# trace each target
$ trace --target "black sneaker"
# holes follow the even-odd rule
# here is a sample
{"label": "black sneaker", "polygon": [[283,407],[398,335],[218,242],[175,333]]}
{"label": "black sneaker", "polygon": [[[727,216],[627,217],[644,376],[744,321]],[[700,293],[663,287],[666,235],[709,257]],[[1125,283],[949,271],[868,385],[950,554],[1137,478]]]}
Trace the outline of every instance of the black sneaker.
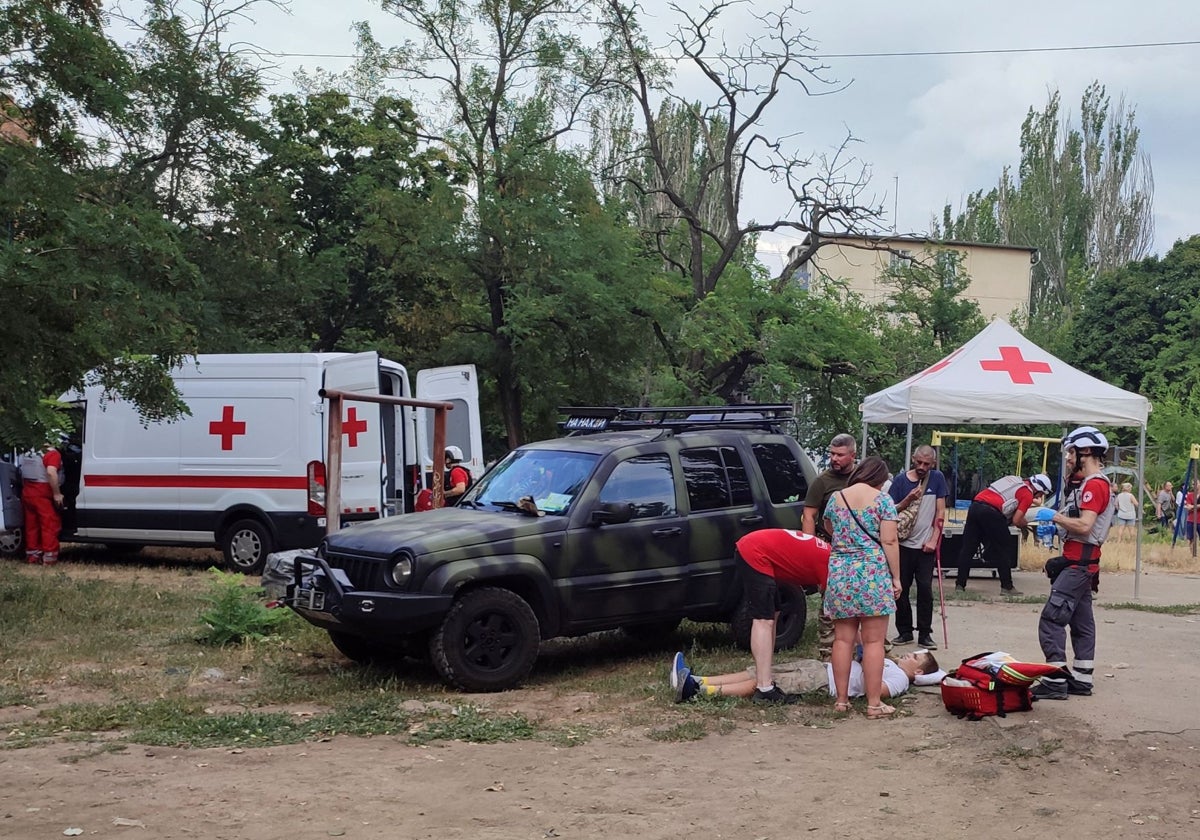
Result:
{"label": "black sneaker", "polygon": [[1064,682],[1050,682],[1043,680],[1031,690],[1033,700],[1067,700],[1069,695],[1068,688]]}
{"label": "black sneaker", "polygon": [[771,689],[765,692],[757,688],[751,698],[752,702],[759,704],[778,705],[787,705],[796,704],[800,699],[798,695],[790,694],[783,692],[778,686],[773,684]]}
{"label": "black sneaker", "polygon": [[1020,591],[1016,590],[1015,587],[1003,588],[1002,586],[1001,590],[1001,594],[1008,597],[1021,596],[1024,594]]}
{"label": "black sneaker", "polygon": [[1068,694],[1078,696],[1091,696],[1093,692],[1093,688],[1092,684],[1084,682],[1073,677],[1067,677],[1066,686]]}
{"label": "black sneaker", "polygon": [[955,592],[966,592],[966,584],[955,584]]}
{"label": "black sneaker", "polygon": [[912,633],[900,633],[891,640],[893,645],[905,645],[913,643],[914,639]]}
{"label": "black sneaker", "polygon": [[918,640],[918,646],[927,650],[937,650],[938,647],[933,637],[929,634],[922,634]]}

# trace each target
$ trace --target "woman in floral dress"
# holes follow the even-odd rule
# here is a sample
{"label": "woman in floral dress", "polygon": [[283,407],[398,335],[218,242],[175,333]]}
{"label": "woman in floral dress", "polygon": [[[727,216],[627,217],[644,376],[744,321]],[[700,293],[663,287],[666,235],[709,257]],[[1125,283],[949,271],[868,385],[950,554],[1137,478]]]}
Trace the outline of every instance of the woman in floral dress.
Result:
{"label": "woman in floral dress", "polygon": [[824,599],[824,610],[833,619],[835,636],[832,651],[832,666],[838,711],[849,711],[848,686],[854,645],[860,637],[863,646],[862,661],[868,717],[874,719],[890,716],[896,710],[881,699],[885,638],[900,590],[898,541],[896,528],[897,512],[893,500],[880,489],[889,476],[887,465],[880,457],[869,457],[859,464],[850,476],[845,489],[832,495],[824,512],[825,529],[832,537],[828,584]]}

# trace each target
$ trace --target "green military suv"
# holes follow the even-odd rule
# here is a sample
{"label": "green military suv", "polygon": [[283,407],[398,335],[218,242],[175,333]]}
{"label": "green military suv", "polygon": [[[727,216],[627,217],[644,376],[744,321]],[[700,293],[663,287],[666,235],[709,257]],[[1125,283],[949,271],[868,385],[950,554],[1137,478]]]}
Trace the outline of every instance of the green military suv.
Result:
{"label": "green military suv", "polygon": [[[427,654],[446,682],[469,691],[495,691],[517,686],[533,667],[541,640],[620,628],[636,636],[657,637],[670,633],[683,619],[729,622],[739,642],[748,648],[750,622],[734,562],[734,543],[748,532],[764,527],[801,528],[803,501],[816,470],[797,442],[780,430],[791,414],[788,406],[750,405],[712,408],[570,409],[565,437],[521,446],[498,463],[452,507],[356,525],[328,536],[315,554],[273,562],[264,577],[286,578],[285,603],[310,622],[327,630],[334,645],[352,660],[367,662]],[[802,592],[790,591],[779,624],[778,647],[795,645],[803,631],[807,609]]]}

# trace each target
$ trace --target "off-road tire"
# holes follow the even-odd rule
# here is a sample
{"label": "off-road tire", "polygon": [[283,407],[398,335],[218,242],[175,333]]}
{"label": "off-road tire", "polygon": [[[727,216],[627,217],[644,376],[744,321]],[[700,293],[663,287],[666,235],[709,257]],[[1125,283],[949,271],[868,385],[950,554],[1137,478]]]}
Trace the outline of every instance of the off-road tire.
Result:
{"label": "off-road tire", "polygon": [[500,691],[516,686],[528,675],[537,657],[540,644],[540,628],[535,614],[527,602],[509,590],[491,587],[468,591],[454,602],[440,626],[431,633],[429,648],[432,664],[445,681],[463,690],[482,692]]}
{"label": "off-road tire", "polygon": [[[780,586],[781,608],[776,627],[775,651],[790,649],[799,642],[803,635],[807,618],[807,603],[805,593],[800,587]],[[743,650],[750,650],[751,620],[748,600],[743,596],[730,621],[730,625],[735,644]]]}

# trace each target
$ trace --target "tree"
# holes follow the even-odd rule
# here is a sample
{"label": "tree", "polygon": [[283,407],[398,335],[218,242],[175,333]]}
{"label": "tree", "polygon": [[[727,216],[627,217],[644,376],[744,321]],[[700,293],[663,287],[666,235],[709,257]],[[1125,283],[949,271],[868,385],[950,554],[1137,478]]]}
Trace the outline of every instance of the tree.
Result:
{"label": "tree", "polygon": [[1149,160],[1138,148],[1139,135],[1134,112],[1122,99],[1112,104],[1103,86],[1094,81],[1081,96],[1080,128],[1075,128],[1069,115],[1061,115],[1059,91],[1052,93],[1043,111],[1030,110],[1021,128],[1021,158],[1015,174],[1006,166],[996,190],[972,193],[965,208],[952,221],[949,206],[943,213],[942,234],[947,238],[1024,245],[1039,248],[1040,260],[1034,270],[1031,311],[1036,320],[1062,323],[1098,274],[1146,256],[1153,241],[1153,178]]}
{"label": "tree", "polygon": [[[610,316],[599,308],[616,306],[616,313],[630,313],[614,286],[602,295],[572,297],[575,312],[551,311],[538,301],[542,283],[566,280],[551,273],[571,268],[573,281],[591,283],[603,278],[650,286],[630,247],[603,248],[594,254],[556,250],[564,247],[579,248],[594,233],[602,238],[617,237],[619,222],[585,194],[576,161],[566,145],[591,103],[598,109],[611,92],[608,44],[585,42],[584,34],[594,30],[595,3],[554,0],[484,0],[470,5],[459,0],[385,0],[383,8],[414,29],[421,42],[384,52],[368,41],[363,52],[384,61],[394,77],[440,96],[445,110],[425,117],[417,137],[442,148],[468,171],[467,224],[463,228],[461,312],[443,326],[463,358],[481,359],[492,383],[510,447],[524,441],[526,423],[547,412],[543,403],[527,411],[527,400],[545,400],[540,383],[547,376],[568,376],[577,368],[556,366],[564,346],[583,348],[572,340],[547,357],[532,350],[541,336],[560,339],[572,320],[611,328],[590,341],[591,353],[617,335],[638,335],[612,330]],[[607,356],[613,377],[636,369],[640,354]],[[624,260],[624,264],[588,265],[596,257]],[[571,393],[587,392],[588,382],[572,379]]]}
{"label": "tree", "polygon": [[410,102],[382,96],[368,106],[354,106],[345,94],[331,91],[303,97],[292,95],[274,97],[270,130],[262,148],[263,158],[246,174],[235,173],[220,190],[221,211],[196,256],[208,277],[205,346],[213,351],[229,347],[322,351],[376,349],[385,354],[402,354],[409,365],[429,357],[440,338],[439,327],[453,314],[455,301],[447,294],[448,274],[444,267],[455,259],[455,232],[463,209],[455,187],[463,171],[438,149],[422,148],[416,139],[418,125]]}
{"label": "tree", "polygon": [[[879,209],[858,202],[866,180],[863,168],[845,156],[846,144],[831,159],[796,153],[787,140],[764,135],[761,127],[773,105],[790,101],[824,81],[805,30],[797,24],[798,10],[789,1],[778,11],[747,13],[764,31],[732,54],[721,38],[724,18],[749,5],[736,0],[712,3],[693,14],[674,4],[669,7],[681,21],[670,37],[669,59],[690,70],[710,86],[712,102],[698,102],[674,91],[670,74],[650,46],[640,25],[641,5],[617,0],[605,0],[607,27],[622,48],[624,64],[612,78],[633,104],[638,132],[626,161],[617,160],[608,175],[643,204],[640,216],[659,257],[690,286],[685,324],[696,310],[712,312],[707,300],[735,267],[746,271],[752,258],[746,248],[762,232],[787,231],[803,235],[805,243],[793,252],[791,263],[773,284],[747,286],[753,294],[780,294],[796,268],[812,256],[826,234],[850,232],[880,217]],[[671,360],[675,377],[694,398],[715,396],[729,401],[743,394],[753,368],[765,360],[761,345],[763,321],[749,325],[754,341],[724,348],[688,344],[688,335],[659,329],[664,355]],[[741,204],[745,177],[753,171],[790,190],[794,206],[789,218],[762,222],[742,221]],[[826,373],[851,369],[837,353],[825,362]]]}
{"label": "tree", "polygon": [[97,4],[78,2],[13,2],[0,9],[0,49],[11,58],[0,70],[0,86],[11,92],[7,118],[19,121],[34,142],[0,142],[0,284],[10,344],[0,364],[0,387],[6,395],[0,410],[0,437],[6,445],[42,445],[49,430],[65,424],[47,401],[80,382],[89,370],[105,385],[140,404],[146,419],[175,416],[181,408],[166,370],[195,344],[189,316],[198,277],[181,250],[178,232],[151,202],[123,198],[105,144],[88,135],[84,124],[121,125],[130,119],[132,67],[103,31],[104,18]]}
{"label": "tree", "polygon": [[920,338],[918,345],[922,351],[912,362],[910,371],[920,370],[966,342],[987,325],[977,303],[961,296],[970,285],[970,276],[963,271],[961,254],[949,248],[935,254],[932,262],[900,261],[889,269],[884,280],[896,289],[885,306],[886,311],[915,328]]}

